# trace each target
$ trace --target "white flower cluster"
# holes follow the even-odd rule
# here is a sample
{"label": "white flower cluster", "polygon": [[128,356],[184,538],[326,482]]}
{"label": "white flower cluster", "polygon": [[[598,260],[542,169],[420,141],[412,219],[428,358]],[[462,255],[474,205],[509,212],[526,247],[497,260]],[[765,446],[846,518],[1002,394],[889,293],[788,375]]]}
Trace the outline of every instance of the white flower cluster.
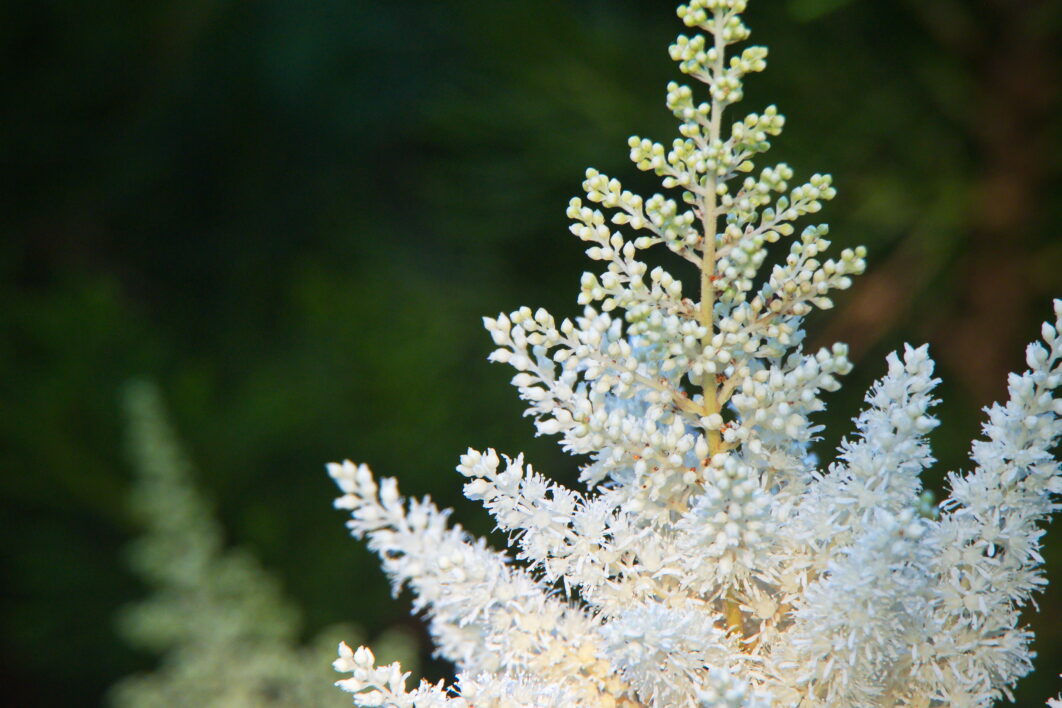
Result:
{"label": "white flower cluster", "polygon": [[[697,104],[691,87],[669,84],[666,104],[682,124],[672,146],[631,137],[631,159],[679,195],[640,197],[597,170],[587,170],[584,199],[569,203],[572,230],[605,272],[583,274],[579,299],[582,316],[559,321],[546,311],[525,308],[484,321],[497,347],[489,359],[515,368],[514,382],[541,435],[556,435],[565,450],[588,459],[580,472],[587,491],[569,490],[536,473],[522,458],[469,450],[458,466],[468,498],[481,501],[515,546],[516,563],[466,534],[428,501],[405,501],[390,478],[378,483],[365,465],[330,464],[352,532],[378,553],[397,590],[409,585],[443,656],[457,664],[457,683],[407,689],[399,666],[377,667],[369,650],[343,647],[335,668],[353,675],[339,683],[362,706],[802,706],[988,706],[1030,670],[1030,632],[1019,625],[1020,611],[1041,584],[1038,525],[1057,509],[1062,477],[1050,452],[1062,433],[1062,403],[1052,393],[1062,381],[1062,300],[1055,302],[1056,325],[1044,325],[1042,343],[1029,348],[1027,373],[1011,377],[1009,402],[990,409],[985,441],[974,443],[972,473],[950,475],[951,496],[935,509],[921,486],[919,474],[934,462],[925,435],[933,429],[933,365],[924,346],[888,356],[888,373],[872,388],[836,463],[820,470],[808,447],[821,429],[811,419],[851,367],[843,344],[809,353],[802,348],[804,318],[864,270],[864,249],[847,249],[830,259],[826,225],[793,226],[836,195],[829,175],[816,175],[794,188],[792,168],[782,164],[751,172],[785,122],[773,106],[723,128],[723,111],[741,98],[744,75],[765,69],[766,49],[754,46],[727,60],[727,47],[748,37],[743,0],[693,0],[678,15],[705,33],[679,38],[670,51],[683,72],[709,85],[706,101]],[[699,300],[690,299],[677,277],[640,259],[641,252],[661,243],[699,271]],[[771,243],[792,238],[785,261],[762,273]]]}

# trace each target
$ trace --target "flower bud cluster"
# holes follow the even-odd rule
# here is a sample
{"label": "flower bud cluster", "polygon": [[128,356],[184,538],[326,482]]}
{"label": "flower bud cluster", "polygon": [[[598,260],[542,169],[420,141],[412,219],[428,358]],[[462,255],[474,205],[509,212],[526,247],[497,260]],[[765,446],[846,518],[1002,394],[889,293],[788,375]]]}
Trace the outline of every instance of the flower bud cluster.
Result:
{"label": "flower bud cluster", "polygon": [[672,81],[667,85],[666,104],[669,110],[681,121],[679,132],[683,137],[690,138],[702,135],[702,129],[709,126],[712,109],[712,104],[706,101],[695,104],[693,97],[693,89],[687,85],[682,85]]}
{"label": "flower bud cluster", "polygon": [[814,307],[821,309],[831,309],[834,301],[826,295],[832,290],[846,290],[852,285],[851,276],[862,274],[865,270],[865,248],[843,249],[839,260],[828,259],[822,263],[817,258],[831,243],[823,237],[828,233],[828,226],[821,225],[806,228],[798,241],[794,242],[784,265],[775,265],[767,282],[757,295],[752,304],[754,310],[762,309],[778,314],[802,317],[810,313]]}
{"label": "flower bud cluster", "polygon": [[762,443],[781,438],[789,442],[808,443],[816,429],[809,422],[808,415],[823,409],[824,405],[818,395],[820,391],[836,391],[841,387],[837,377],[852,370],[845,344],[836,344],[830,349],[822,348],[813,356],[792,355],[784,367],[761,369],[743,377],[731,400],[742,422],[724,432],[724,440],[735,443],[754,443],[757,439]]}
{"label": "flower bud cluster", "polygon": [[667,189],[683,188],[683,200],[689,204],[694,204],[714,190],[713,183],[729,179],[739,172],[749,172],[754,166],[743,153],[739,153],[728,143],[718,139],[706,140],[691,138],[674,140],[669,151],[662,144],[633,135],[628,141],[631,161],[642,171],[652,171],[662,178],[662,185]]}
{"label": "flower bud cluster", "polygon": [[[692,64],[687,67],[694,75],[710,84],[715,98],[714,102],[694,103],[692,88],[672,82],[668,84],[667,107],[682,121],[678,131],[684,139],[674,140],[670,152],[662,144],[634,136],[629,139],[630,158],[640,170],[653,172],[664,178],[663,183],[666,188],[682,187],[685,203],[696,204],[711,191],[718,190],[721,196],[726,194],[725,182],[737,174],[750,172],[754,166],[750,158],[769,149],[768,136],[779,136],[784,125],[784,119],[773,105],[766,108],[762,115],[753,113],[732,126],[731,136],[726,140],[712,136],[711,115],[727,103],[740,99],[742,88],[741,77],[750,71],[762,70],[765,66],[766,48],[752,47],[739,57],[732,59],[730,68],[724,71],[720,63],[717,77],[709,76],[702,68],[694,69]],[[719,55],[716,49],[705,49],[704,37],[682,38],[672,49],[672,57],[684,64],[712,61]]]}
{"label": "flower bud cluster", "polygon": [[678,544],[688,575],[687,583],[697,593],[707,595],[731,587],[738,581],[745,582],[754,571],[764,566],[762,555],[767,547],[766,540],[774,534],[770,507],[773,497],[764,490],[757,469],[741,460],[739,456],[731,453],[718,453],[712,460],[705,473],[708,478],[704,493],[695,497],[691,507],[675,525],[679,533]]}
{"label": "flower bud cluster", "polygon": [[739,57],[733,57],[725,70],[715,74],[710,85],[710,96],[720,105],[726,105],[738,102],[743,99],[743,78],[746,74],[765,70],[767,51],[766,47],[750,47],[745,49]]}
{"label": "flower bud cluster", "polygon": [[[583,186],[590,201],[618,211],[610,218],[612,223],[618,225],[629,225],[632,229],[648,231],[654,235],[639,237],[632,242],[635,249],[644,249],[661,242],[665,243],[673,251],[698,265],[700,261],[695,249],[701,238],[700,233],[693,226],[696,216],[692,210],[680,211],[676,202],[657,193],[647,200],[622,188],[620,181],[608,178],[592,168],[587,170]],[[577,222],[571,226],[571,231],[585,241],[595,241],[609,247],[607,229],[602,229],[605,219],[601,212],[584,207],[580,199],[574,197],[569,204],[567,215]]]}
{"label": "flower bud cluster", "polygon": [[808,182],[793,189],[788,196],[779,197],[773,207],[761,208],[770,203],[772,192],[784,192],[793,176],[793,170],[783,163],[771,168],[765,168],[758,179],[747,177],[737,195],[731,196],[726,188],[719,188],[723,205],[727,211],[728,229],[746,230],[759,221],[751,233],[758,235],[763,235],[766,241],[773,243],[781,236],[790,236],[794,230],[791,223],[800,217],[820,211],[824,201],[832,200],[836,195],[830,175],[814,174]]}
{"label": "flower bud cluster", "polygon": [[[773,167],[764,168],[758,178],[746,177],[737,195],[730,194],[727,185],[719,189],[722,205],[727,215],[728,229],[726,236],[730,236],[736,228],[739,235],[743,227],[756,220],[760,209],[773,201],[773,193],[785,192],[788,188],[788,180],[792,179],[794,173],[787,164],[783,163]],[[802,205],[798,203],[791,212],[792,220],[813,210],[809,208],[798,211]],[[782,196],[779,211],[786,213],[789,201]],[[791,225],[787,233],[783,230],[777,233],[788,236],[792,233]],[[768,223],[773,223],[774,211],[769,212]],[[772,229],[766,228],[760,231],[764,236]],[[776,233],[769,241],[777,241]]]}
{"label": "flower bud cluster", "polygon": [[762,114],[752,113],[745,117],[743,121],[734,123],[731,128],[731,141],[734,149],[740,155],[743,160],[758,154],[765,153],[770,147],[768,136],[780,136],[785,123],[785,117],[778,113],[776,105],[768,105]]}
{"label": "flower bud cluster", "polygon": [[748,38],[749,30],[741,20],[740,16],[747,4],[746,0],[695,0],[678,8],[678,15],[687,27],[699,27],[716,37],[725,45],[736,43]]}

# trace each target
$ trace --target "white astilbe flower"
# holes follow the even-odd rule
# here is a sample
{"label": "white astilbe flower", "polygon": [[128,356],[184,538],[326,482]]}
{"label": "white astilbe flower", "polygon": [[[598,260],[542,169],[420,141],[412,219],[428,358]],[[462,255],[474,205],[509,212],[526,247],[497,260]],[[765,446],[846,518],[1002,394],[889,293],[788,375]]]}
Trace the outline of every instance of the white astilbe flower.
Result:
{"label": "white astilbe flower", "polygon": [[356,704],[362,706],[386,706],[390,708],[469,708],[468,702],[461,698],[450,698],[441,684],[434,685],[423,681],[414,691],[407,691],[405,685],[409,674],[402,671],[400,665],[396,662],[384,667],[376,667],[374,654],[365,646],[353,652],[344,642],[339,647],[339,657],[332,665],[337,672],[353,674],[351,678],[338,681],[337,685],[354,695]]}
{"label": "white astilbe flower", "polygon": [[687,704],[691,695],[695,695],[706,684],[706,667],[728,665],[732,657],[740,655],[722,629],[714,624],[712,616],[700,607],[672,608],[651,602],[619,612],[603,629],[606,649],[616,669],[644,700],[654,705],[667,706]]}
{"label": "white astilbe flower", "polygon": [[675,592],[675,585],[661,579],[663,561],[674,557],[676,550],[670,536],[650,533],[648,529],[639,529],[632,513],[617,513],[617,507],[604,495],[589,499],[549,481],[523,466],[522,458],[508,460],[504,471],[497,471],[501,461],[493,449],[483,453],[470,449],[462,459],[457,471],[474,479],[465,486],[465,495],[474,500],[481,500],[497,521],[498,527],[516,537],[521,550],[518,557],[527,560],[550,582],[561,580],[567,592],[576,586],[585,600],[604,614],[612,608],[625,607],[648,594],[663,598]]}
{"label": "white astilbe flower", "polygon": [[770,510],[773,496],[763,489],[758,471],[732,453],[719,453],[706,470],[709,481],[703,492],[692,499],[690,508],[674,526],[679,532],[677,546],[683,560],[684,575],[682,584],[704,595],[730,587],[736,580],[746,580],[752,572],[765,567],[768,545],[764,542],[775,533]]}
{"label": "white astilbe flower", "polygon": [[410,674],[403,673],[398,663],[378,668],[371,650],[363,646],[354,652],[345,643],[340,643],[339,658],[332,664],[337,671],[352,674],[351,678],[338,681],[337,685],[354,695],[357,704],[363,706],[384,706],[388,708],[473,708],[477,706],[490,706],[494,708],[564,708],[581,704],[579,696],[560,685],[545,683],[535,677],[524,674],[483,674],[475,675],[459,674],[456,683],[460,690],[460,695],[452,695],[442,683],[433,684],[423,681],[415,690],[407,691],[405,685]]}
{"label": "white astilbe flower", "polygon": [[770,693],[763,691],[751,691],[748,683],[733,675],[727,669],[711,669],[708,674],[707,686],[697,692],[697,708],[771,708],[772,702],[772,697]]}
{"label": "white astilbe flower", "polygon": [[832,466],[829,473],[814,480],[799,500],[786,526],[788,530],[777,559],[782,585],[794,592],[802,592],[809,578],[823,571],[827,563],[859,534],[872,528],[882,509],[896,514],[911,506],[921,493],[920,472],[933,463],[925,435],[937,425],[937,420],[928,415],[928,410],[936,401],[929,394],[939,380],[932,378],[933,363],[928,357],[927,347],[906,347],[903,360],[894,352],[887,357],[888,374],[873,385],[866,398],[869,405],[855,420],[858,436],[854,441],[842,440],[838,463]]}
{"label": "white astilbe flower", "polygon": [[397,593],[407,582],[415,594],[414,607],[429,614],[431,632],[439,647],[439,653],[470,674],[505,671],[547,677],[588,701],[598,700],[602,692],[614,692],[621,684],[604,657],[592,619],[556,598],[526,572],[508,565],[504,556],[488,549],[484,540],[473,541],[459,526],[448,527],[447,512],[440,512],[429,502],[407,501],[400,497],[393,477],[377,483],[366,466],[349,463],[329,465],[330,474],[345,494],[336,500],[336,506],[353,512],[348,526],[356,537],[368,537],[370,548],[378,553]]}
{"label": "white astilbe flower", "polygon": [[1055,300],[1055,325],[1043,324],[1043,342],[1028,346],[1026,373],[1010,375],[1007,404],[990,406],[983,431],[987,439],[974,442],[971,456],[977,467],[969,475],[950,474],[951,495],[941,506],[946,512],[933,536],[940,551],[934,568],[940,579],[939,600],[935,618],[942,632],[932,637],[931,648],[919,663],[921,681],[945,681],[953,692],[965,692],[973,702],[985,703],[1005,694],[1018,678],[1031,671],[1030,632],[1018,626],[1019,610],[1046,581],[1041,572],[1040,539],[1044,532],[1037,524],[1059,508],[1055,495],[1062,493],[1059,463],[1050,453],[1062,436],[1062,400],[1053,396],[1062,381],[1062,339],[1057,332],[1062,319],[1062,300]]}
{"label": "white astilbe flower", "polygon": [[[754,166],[785,125],[775,106],[726,124],[722,114],[743,96],[743,77],[766,68],[764,47],[727,51],[750,35],[741,18],[746,0],[694,0],[678,10],[686,25],[704,32],[679,38],[670,49],[682,72],[708,85],[703,98],[687,85],[668,84],[666,104],[680,122],[680,137],[667,145],[632,136],[629,155],[639,169],[657,174],[668,193],[642,198],[595,169],[587,170],[582,197],[568,203],[571,229],[604,272],[582,275],[578,317],[562,318],[526,307],[483,320],[497,348],[488,358],[516,369],[513,381],[540,435],[556,435],[563,450],[582,457],[581,490],[567,489],[535,471],[522,457],[469,449],[459,463],[466,496],[481,502],[515,549],[515,562],[468,536],[429,501],[403,501],[393,480],[376,481],[365,465],[330,464],[352,532],[379,554],[396,590],[408,584],[442,655],[456,664],[456,682],[405,689],[406,675],[399,666],[376,667],[370,652],[343,647],[335,667],[353,676],[340,682],[358,705],[793,708],[987,707],[1031,669],[1030,633],[1019,616],[1041,586],[1040,525],[1057,508],[1062,481],[1052,450],[1062,436],[1062,404],[1053,393],[1062,381],[1062,299],[1028,355],[1029,371],[1011,377],[1009,402],[989,409],[984,440],[973,445],[973,472],[950,474],[951,497],[934,509],[919,476],[934,463],[926,435],[936,426],[933,366],[925,346],[890,354],[835,462],[821,466],[810,447],[822,430],[814,418],[851,368],[843,343],[805,352],[803,320],[864,271],[864,248],[845,249],[830,259],[826,225],[795,226],[836,195],[830,175],[815,174],[796,185],[790,165]],[[659,244],[699,270],[699,299],[664,267],[649,268],[641,253]],[[768,246],[791,238],[783,263],[767,267]]]}
{"label": "white astilbe flower", "polygon": [[895,705],[891,672],[906,659],[912,641],[916,641],[928,624],[930,603],[929,548],[919,542],[926,529],[911,508],[896,515],[880,508],[868,522],[864,531],[828,565],[823,575],[809,586],[802,597],[794,601],[793,626],[788,632],[788,641],[778,646],[778,665],[792,664],[795,685],[814,685],[814,696],[828,705]]}
{"label": "white astilbe flower", "polygon": [[603,504],[587,504],[581,495],[551,482],[524,465],[521,457],[506,461],[506,469],[499,471],[500,460],[494,449],[483,453],[470,449],[462,458],[457,471],[473,479],[464,486],[467,498],[481,501],[497,522],[498,528],[511,534],[518,540],[521,551],[519,557],[528,560],[550,582],[560,579],[593,589],[606,581],[610,573],[607,548],[608,510]]}

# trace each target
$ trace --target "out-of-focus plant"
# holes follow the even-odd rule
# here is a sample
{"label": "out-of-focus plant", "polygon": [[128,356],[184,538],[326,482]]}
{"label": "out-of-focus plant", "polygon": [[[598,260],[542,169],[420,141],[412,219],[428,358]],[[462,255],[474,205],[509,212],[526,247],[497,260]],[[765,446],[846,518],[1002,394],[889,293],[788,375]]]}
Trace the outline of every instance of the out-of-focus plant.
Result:
{"label": "out-of-focus plant", "polygon": [[[159,392],[149,383],[134,383],[126,391],[131,456],[137,475],[131,501],[146,530],[131,549],[132,564],[154,590],[150,598],[125,609],[120,618],[120,629],[130,642],[161,654],[161,664],[153,672],[127,677],[111,689],[111,703],[117,708],[185,707],[192,708],[294,708],[340,706],[348,703],[332,685],[327,663],[338,637],[352,628],[328,628],[306,645],[299,641],[299,611],[284,597],[279,584],[246,549],[226,549],[220,527],[193,482],[191,468],[165,416]],[[415,661],[415,644],[409,636],[395,630],[379,637],[388,653]]]}

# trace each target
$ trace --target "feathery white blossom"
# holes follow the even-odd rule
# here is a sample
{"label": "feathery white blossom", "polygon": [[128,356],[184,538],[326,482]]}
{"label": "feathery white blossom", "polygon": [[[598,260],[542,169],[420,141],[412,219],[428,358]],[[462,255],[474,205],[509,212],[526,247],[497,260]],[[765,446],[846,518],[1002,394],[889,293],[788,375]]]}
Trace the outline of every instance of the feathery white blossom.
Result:
{"label": "feathery white blossom", "polygon": [[[808,447],[822,429],[813,419],[851,367],[844,344],[805,352],[803,319],[864,271],[864,248],[845,249],[832,258],[826,225],[795,226],[836,195],[830,176],[815,174],[797,185],[790,165],[754,166],[785,125],[774,105],[726,125],[723,112],[742,98],[744,76],[765,69],[767,49],[753,46],[727,56],[727,47],[747,39],[743,0],[694,0],[678,9],[685,24],[704,33],[679,37],[670,50],[681,71],[708,86],[704,96],[679,83],[668,84],[666,105],[678,119],[680,137],[667,145],[635,136],[628,143],[636,167],[657,174],[668,193],[642,198],[593,168],[586,171],[583,198],[570,201],[571,229],[603,269],[581,277],[580,317],[558,319],[543,309],[524,308],[483,320],[497,348],[489,359],[515,368],[513,381],[540,435],[555,435],[565,450],[585,457],[579,492],[552,482],[522,460],[470,449],[459,461],[467,496],[482,503],[515,548],[515,562],[467,535],[428,501],[405,501],[390,478],[378,483],[365,465],[330,464],[354,536],[367,538],[396,587],[409,585],[443,656],[457,664],[457,682],[405,689],[407,675],[396,665],[377,667],[370,651],[342,646],[336,668],[353,676],[339,683],[362,706],[599,706],[714,707],[989,706],[1031,668],[1030,632],[1020,625],[1020,611],[1042,585],[1039,524],[1059,508],[1062,477],[1051,451],[1062,435],[1062,403],[1053,393],[1062,381],[1062,299],[1027,356],[1028,371],[1011,377],[1008,403],[989,409],[984,440],[973,444],[974,471],[949,475],[951,494],[937,510],[923,491],[919,474],[934,463],[926,436],[934,428],[933,367],[926,346],[888,355],[886,375],[873,386],[837,461],[821,470]],[[663,267],[648,268],[640,252],[660,244],[699,270],[699,299]],[[769,244],[790,240],[784,261],[766,269]]]}

